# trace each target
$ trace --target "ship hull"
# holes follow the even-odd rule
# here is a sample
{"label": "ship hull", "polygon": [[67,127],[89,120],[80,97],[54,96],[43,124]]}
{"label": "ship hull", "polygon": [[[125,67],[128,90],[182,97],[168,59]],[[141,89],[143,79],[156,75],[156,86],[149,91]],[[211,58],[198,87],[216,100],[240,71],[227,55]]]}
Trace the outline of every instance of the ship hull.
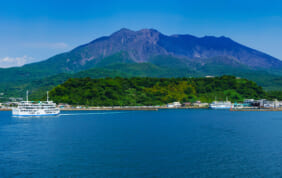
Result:
{"label": "ship hull", "polygon": [[42,114],[38,115],[32,114],[13,114],[13,116],[17,117],[21,117],[24,116],[22,117],[31,116],[57,116],[60,114]]}

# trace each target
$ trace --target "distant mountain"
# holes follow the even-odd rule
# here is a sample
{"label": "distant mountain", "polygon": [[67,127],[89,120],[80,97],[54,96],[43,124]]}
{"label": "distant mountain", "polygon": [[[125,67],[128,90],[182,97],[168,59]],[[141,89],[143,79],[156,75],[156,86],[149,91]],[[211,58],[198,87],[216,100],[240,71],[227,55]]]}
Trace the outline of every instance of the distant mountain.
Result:
{"label": "distant mountain", "polygon": [[[87,44],[78,47],[69,52],[57,55],[41,62],[26,65],[20,68],[2,69],[0,71],[10,71],[7,73],[17,72],[22,73],[19,75],[26,75],[25,72],[29,72],[34,70],[40,75],[50,75],[55,73],[68,72],[75,72],[95,67],[100,64],[105,65],[113,63],[139,63],[150,62],[154,63],[155,57],[164,56],[163,61],[158,61],[158,63],[174,63],[175,61],[166,61],[166,56],[175,58],[177,63],[180,63],[184,65],[199,64],[203,66],[207,63],[219,62],[228,65],[244,65],[249,67],[252,69],[276,69],[280,70],[282,66],[282,62],[279,60],[266,54],[242,45],[226,37],[216,37],[208,36],[200,38],[189,35],[177,35],[167,36],[153,29],[145,29],[138,31],[132,31],[128,29],[122,29],[109,36],[99,38]],[[109,61],[108,57],[112,58]]]}
{"label": "distant mountain", "polygon": [[[219,59],[226,58],[220,62],[228,64],[240,64],[245,65],[254,69],[262,68],[263,69],[281,69],[282,65],[282,61],[263,53],[247,47],[235,42],[228,38],[224,37],[212,37],[210,36],[199,38],[189,35],[178,35],[166,36],[153,29],[146,29],[138,31],[133,31],[126,29],[121,29],[121,30],[112,34],[111,36],[99,38],[85,45],[83,45],[66,54],[60,55],[50,59],[48,61],[60,60],[62,65],[60,66],[62,71],[77,71],[82,69],[94,67],[100,63],[105,63],[105,58],[118,54],[120,55],[118,60],[114,61],[108,61],[108,64],[120,62],[124,63],[131,62],[141,63],[146,62],[154,62],[154,59],[159,56],[168,56],[178,58],[178,62],[188,66],[192,63],[199,63],[202,65],[210,63],[213,58],[215,63]],[[165,57],[161,63],[168,63]]]}
{"label": "distant mountain", "polygon": [[[46,77],[50,77],[61,73],[72,74],[88,70],[87,74],[91,77],[100,77],[107,76],[101,71],[106,71],[114,76],[127,74],[130,70],[130,76],[145,76],[170,77],[216,75],[222,75],[227,74],[239,76],[255,76],[250,74],[264,73],[268,76],[272,75],[276,78],[282,75],[282,61],[264,53],[250,48],[240,44],[226,37],[217,37],[207,36],[200,38],[189,35],[175,35],[167,36],[153,29],[145,29],[138,31],[134,31],[127,29],[122,29],[109,36],[99,38],[78,47],[68,52],[56,55],[44,61],[28,64],[22,67],[17,67],[5,69],[0,69],[0,91],[4,87],[6,92],[10,86],[21,86],[28,81],[40,80]],[[102,72],[94,74],[88,71]],[[118,73],[113,74],[113,72],[118,70]]]}
{"label": "distant mountain", "polygon": [[91,61],[96,64],[103,60],[103,58],[107,57],[120,52],[126,52],[131,60],[137,63],[146,62],[150,62],[151,59],[156,56],[171,56],[184,59],[183,62],[190,62],[192,61],[204,63],[206,59],[217,57],[227,57],[225,62],[229,63],[228,59],[254,68],[278,68],[282,67],[282,63],[281,61],[261,52],[252,49],[239,44],[226,37],[218,37],[207,36],[202,38],[198,38],[190,35],[178,35],[166,36],[153,29],[146,29],[135,32],[127,29],[122,29],[108,37],[102,37],[87,44],[79,47],[72,51],[79,56],[79,61],[76,57],[75,61],[81,65],[84,65]]}

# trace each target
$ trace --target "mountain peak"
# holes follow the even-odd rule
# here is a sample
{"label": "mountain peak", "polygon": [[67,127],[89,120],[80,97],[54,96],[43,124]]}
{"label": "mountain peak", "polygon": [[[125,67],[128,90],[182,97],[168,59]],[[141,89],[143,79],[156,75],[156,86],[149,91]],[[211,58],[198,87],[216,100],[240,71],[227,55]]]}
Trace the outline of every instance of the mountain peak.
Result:
{"label": "mountain peak", "polygon": [[134,31],[127,28],[122,28],[118,31],[117,30],[117,34],[119,32],[132,32]]}
{"label": "mountain peak", "polygon": [[150,28],[152,29],[147,28],[136,31],[131,30],[131,29],[126,28],[122,28],[116,32],[113,33],[113,35],[122,34],[126,35],[129,34],[147,34],[145,35],[152,34],[150,35],[156,34],[160,34],[160,32],[155,29]]}
{"label": "mountain peak", "polygon": [[119,36],[122,35],[126,35],[135,33],[135,32],[129,29],[125,28],[121,28],[121,29],[113,33],[111,36],[115,36],[115,35]]}
{"label": "mountain peak", "polygon": [[[169,56],[177,58],[180,58],[188,63],[187,61],[199,62],[199,60],[204,61],[211,58],[225,57],[229,59],[234,59],[244,65],[254,68],[282,68],[282,62],[272,57],[260,52],[244,46],[224,36],[219,37],[211,36],[198,37],[186,34],[166,36],[154,29],[149,29],[147,28],[135,31],[125,28],[123,28],[109,36],[99,38],[73,51],[75,55],[71,53],[70,57],[66,57],[65,61],[71,61],[70,58],[74,58],[72,63],[68,62],[67,65],[73,65],[73,70],[77,70],[77,68],[94,66],[103,60],[103,59],[113,55],[118,56],[123,59],[127,58],[134,62],[140,63],[143,62],[150,62],[155,56]],[[124,51],[126,55],[121,55]],[[163,63],[166,61],[160,61]]]}

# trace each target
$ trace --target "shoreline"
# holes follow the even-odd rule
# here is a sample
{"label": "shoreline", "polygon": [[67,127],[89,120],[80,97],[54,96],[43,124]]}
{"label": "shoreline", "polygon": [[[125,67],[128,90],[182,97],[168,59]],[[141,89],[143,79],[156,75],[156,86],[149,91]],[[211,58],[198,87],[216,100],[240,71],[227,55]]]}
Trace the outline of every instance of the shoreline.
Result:
{"label": "shoreline", "polygon": [[[172,107],[148,106],[135,106],[129,107],[131,106],[127,106],[125,107],[97,107],[79,108],[62,108],[59,110],[64,111],[156,111],[164,109],[211,109],[207,107],[191,107],[193,106],[187,107]],[[226,110],[233,111],[256,111],[282,111],[282,108],[241,108],[236,109],[232,108],[233,109],[228,109]],[[10,108],[0,108],[0,111],[12,111],[12,109]]]}
{"label": "shoreline", "polygon": [[11,111],[13,109],[0,108],[0,111]]}
{"label": "shoreline", "polygon": [[240,109],[232,109],[229,111],[282,111],[282,108],[250,108],[252,109],[247,108],[244,108]]}
{"label": "shoreline", "polygon": [[111,110],[115,111],[119,110],[130,111],[157,111],[161,109],[208,109],[208,107],[169,107],[147,106],[142,106],[138,107],[134,106],[131,107],[129,106],[125,107],[98,107],[80,108],[62,108],[61,111],[95,111],[95,110],[100,111],[107,110],[111,111]]}
{"label": "shoreline", "polygon": [[[61,111],[116,111],[120,110],[137,111],[157,111],[160,109],[208,109],[208,107],[170,107],[146,106],[135,106],[129,107],[131,106],[127,106],[125,107],[97,107],[79,108],[60,108]],[[12,109],[10,107],[9,109],[5,108],[0,108],[0,111],[12,111]]]}

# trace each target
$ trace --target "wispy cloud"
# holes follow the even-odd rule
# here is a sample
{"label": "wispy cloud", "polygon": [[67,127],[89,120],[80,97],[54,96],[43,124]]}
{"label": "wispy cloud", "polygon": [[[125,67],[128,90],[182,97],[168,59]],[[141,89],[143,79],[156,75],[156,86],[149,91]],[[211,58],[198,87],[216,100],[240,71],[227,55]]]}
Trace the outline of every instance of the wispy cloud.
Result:
{"label": "wispy cloud", "polygon": [[8,56],[1,59],[0,60],[0,67],[3,68],[7,68],[11,67],[22,66],[27,63],[29,63],[35,58],[29,57],[25,55],[26,56],[20,57],[8,57]]}
{"label": "wispy cloud", "polygon": [[39,48],[54,49],[66,49],[70,46],[66,43],[62,42],[48,43],[50,42],[34,42],[30,43],[25,43],[24,46],[30,48]]}

